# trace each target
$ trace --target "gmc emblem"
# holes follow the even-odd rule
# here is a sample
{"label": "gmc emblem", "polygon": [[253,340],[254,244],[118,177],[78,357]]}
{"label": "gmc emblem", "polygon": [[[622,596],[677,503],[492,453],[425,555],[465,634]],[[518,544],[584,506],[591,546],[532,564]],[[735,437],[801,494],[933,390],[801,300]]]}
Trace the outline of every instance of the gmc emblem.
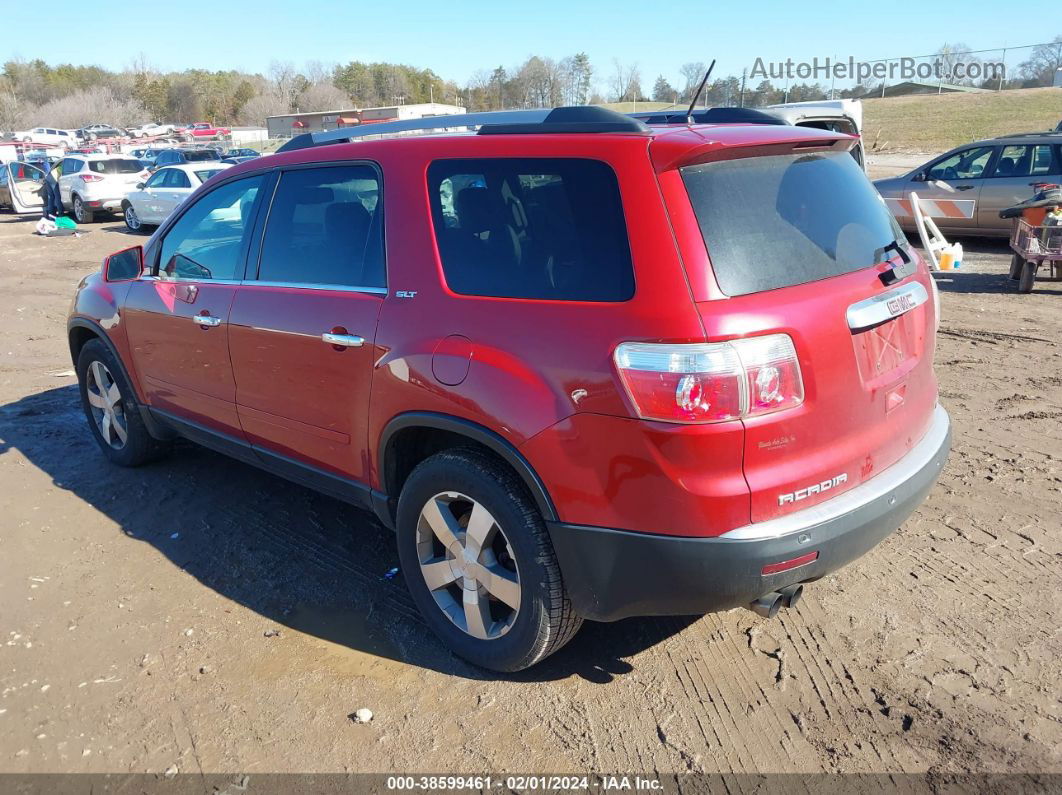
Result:
{"label": "gmc emblem", "polygon": [[909,294],[903,294],[887,301],[886,305],[890,315],[894,317],[911,309],[916,305],[914,298]]}

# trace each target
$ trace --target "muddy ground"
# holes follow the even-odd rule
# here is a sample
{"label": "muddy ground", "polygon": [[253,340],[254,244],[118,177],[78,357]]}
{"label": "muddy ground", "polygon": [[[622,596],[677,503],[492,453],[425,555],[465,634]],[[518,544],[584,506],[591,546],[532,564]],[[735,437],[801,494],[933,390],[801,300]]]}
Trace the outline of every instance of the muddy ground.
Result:
{"label": "muddy ground", "polygon": [[[768,622],[743,609],[699,618],[630,620],[610,625],[588,624],[565,650],[522,676],[494,676],[448,654],[419,621],[401,580],[383,577],[397,563],[391,537],[367,514],[194,446],[184,445],[168,460],[134,471],[108,466],[94,445],[79,407],[64,335],[67,306],[75,285],[108,252],[135,242],[117,220],[97,224],[81,239],[44,239],[31,235],[32,224],[4,214],[0,229],[0,771],[453,771],[457,772],[714,771],[1062,771],[1062,628],[1062,431],[1062,283],[1041,282],[1032,295],[1018,295],[1006,275],[1006,245],[968,242],[964,269],[940,281],[944,313],[937,357],[942,399],[955,421],[954,451],[939,486],[903,528],[865,558],[807,589],[800,607]],[[348,716],[362,706],[376,713],[370,725],[356,725]]]}

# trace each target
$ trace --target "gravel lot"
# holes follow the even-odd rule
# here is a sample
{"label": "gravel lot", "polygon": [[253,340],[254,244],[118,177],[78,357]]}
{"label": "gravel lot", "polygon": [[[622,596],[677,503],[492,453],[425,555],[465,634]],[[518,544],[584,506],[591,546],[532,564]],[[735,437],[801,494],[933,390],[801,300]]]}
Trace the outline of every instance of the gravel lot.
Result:
{"label": "gravel lot", "polygon": [[[117,221],[94,224],[82,238],[43,239],[30,234],[34,224],[4,214],[0,219],[0,663],[0,771],[189,772],[341,771],[528,772],[747,771],[1062,772],[1062,628],[1062,431],[1062,283],[1041,282],[1032,295],[1019,296],[1006,276],[1006,244],[968,242],[964,268],[941,281],[943,313],[937,356],[942,398],[955,424],[954,453],[937,489],[901,530],[859,562],[809,587],[799,608],[768,622],[743,609],[699,618],[646,619],[587,626],[570,646],[534,670],[510,678],[488,675],[447,654],[418,619],[401,580],[382,576],[397,563],[391,538],[369,515],[189,444],[165,461],[134,471],[107,466],[84,425],[65,341],[65,315],[74,286],[108,252],[135,242]],[[376,713],[370,724],[357,725],[347,716],[364,706]]]}

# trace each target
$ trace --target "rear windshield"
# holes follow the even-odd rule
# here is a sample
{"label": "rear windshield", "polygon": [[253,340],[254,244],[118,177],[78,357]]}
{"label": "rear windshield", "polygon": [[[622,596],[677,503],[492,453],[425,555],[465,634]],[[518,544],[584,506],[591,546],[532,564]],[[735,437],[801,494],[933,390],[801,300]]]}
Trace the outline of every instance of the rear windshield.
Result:
{"label": "rear windshield", "polygon": [[862,269],[886,259],[885,248],[895,241],[906,242],[890,212],[854,159],[847,153],[831,152],[742,158],[687,167],[681,170],[720,289],[727,295],[736,296],[807,283]]}
{"label": "rear windshield", "polygon": [[139,160],[133,159],[115,159],[113,160],[92,160],[88,161],[89,169],[95,173],[112,175],[117,174],[128,174],[137,173],[144,169]]}
{"label": "rear windshield", "polygon": [[212,160],[221,160],[220,154],[215,150],[185,150],[183,153],[185,157],[186,161],[190,162]]}
{"label": "rear windshield", "polygon": [[223,169],[206,169],[202,170],[197,170],[194,172],[200,181],[205,182],[212,177],[221,171]]}

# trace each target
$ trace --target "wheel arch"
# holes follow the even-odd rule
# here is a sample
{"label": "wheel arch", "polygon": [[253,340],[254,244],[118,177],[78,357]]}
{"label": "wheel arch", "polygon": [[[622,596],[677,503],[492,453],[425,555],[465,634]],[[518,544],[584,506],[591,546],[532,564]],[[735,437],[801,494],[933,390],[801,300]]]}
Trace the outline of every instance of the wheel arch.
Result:
{"label": "wheel arch", "polygon": [[405,480],[419,462],[435,453],[469,444],[486,449],[498,457],[513,470],[522,481],[546,521],[558,521],[556,510],[544,483],[527,460],[513,444],[497,433],[475,422],[450,415],[433,412],[412,411],[398,415],[389,421],[380,436],[377,459],[380,484],[387,497],[387,512],[393,523],[398,497]]}

